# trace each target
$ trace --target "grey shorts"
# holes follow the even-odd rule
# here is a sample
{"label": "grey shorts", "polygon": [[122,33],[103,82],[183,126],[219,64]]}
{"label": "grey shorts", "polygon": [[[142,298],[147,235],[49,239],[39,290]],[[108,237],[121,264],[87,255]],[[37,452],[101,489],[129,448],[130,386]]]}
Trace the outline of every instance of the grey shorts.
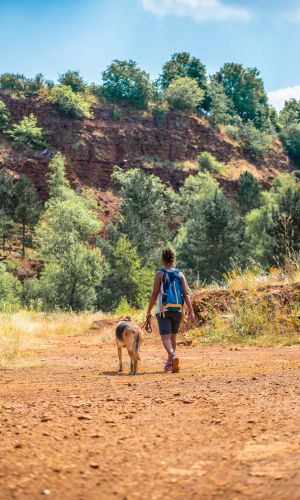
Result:
{"label": "grey shorts", "polygon": [[158,322],[159,331],[160,335],[171,334],[177,334],[179,330],[181,321],[182,319],[182,312],[169,311],[164,313],[164,317],[159,314],[155,314]]}

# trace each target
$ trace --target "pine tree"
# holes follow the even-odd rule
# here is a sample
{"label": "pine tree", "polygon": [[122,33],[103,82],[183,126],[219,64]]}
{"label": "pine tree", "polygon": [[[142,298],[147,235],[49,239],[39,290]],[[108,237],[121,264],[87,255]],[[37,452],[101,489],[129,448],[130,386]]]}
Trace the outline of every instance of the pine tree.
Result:
{"label": "pine tree", "polygon": [[236,195],[236,199],[240,209],[241,214],[244,215],[248,212],[255,208],[259,207],[261,203],[261,191],[259,183],[255,177],[250,172],[246,171],[240,175],[239,180],[239,188]]}
{"label": "pine tree", "polygon": [[210,280],[220,278],[224,272],[230,268],[232,259],[242,258],[243,237],[244,233],[242,220],[236,212],[233,206],[221,192],[216,191],[213,195],[201,201],[198,206],[198,213],[194,213],[194,217],[187,221],[182,230],[178,245],[178,259],[180,264],[189,276],[192,281],[195,281],[199,276],[201,280]]}
{"label": "pine tree", "polygon": [[16,182],[14,189],[14,192],[16,203],[14,210],[14,218],[16,222],[21,224],[22,230],[22,256],[25,257],[26,228],[33,227],[38,221],[41,211],[41,206],[36,189],[32,182],[25,176],[21,176]]}
{"label": "pine tree", "polygon": [[113,179],[121,185],[120,195],[122,200],[120,208],[120,216],[117,226],[117,233],[126,235],[135,248],[142,259],[143,263],[156,262],[160,246],[164,244],[168,239],[170,234],[167,218],[172,216],[173,212],[172,206],[173,192],[165,187],[161,181],[154,175],[148,175],[139,169],[134,169],[124,172],[120,169],[115,169]]}

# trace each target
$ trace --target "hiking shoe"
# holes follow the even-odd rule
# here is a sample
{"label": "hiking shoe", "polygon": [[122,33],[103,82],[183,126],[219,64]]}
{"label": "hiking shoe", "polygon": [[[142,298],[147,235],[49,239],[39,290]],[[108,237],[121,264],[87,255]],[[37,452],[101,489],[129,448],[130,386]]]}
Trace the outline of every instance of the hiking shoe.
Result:
{"label": "hiking shoe", "polygon": [[175,373],[179,372],[179,358],[175,356],[173,359],[172,373]]}

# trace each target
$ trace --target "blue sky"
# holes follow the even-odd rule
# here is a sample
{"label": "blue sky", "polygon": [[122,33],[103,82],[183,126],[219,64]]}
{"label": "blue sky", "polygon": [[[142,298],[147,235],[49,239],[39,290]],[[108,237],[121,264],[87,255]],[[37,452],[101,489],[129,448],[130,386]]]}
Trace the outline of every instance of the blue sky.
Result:
{"label": "blue sky", "polygon": [[155,78],[159,74],[162,64],[175,52],[185,50],[200,58],[206,65],[209,73],[213,73],[225,62],[239,62],[247,66],[256,66],[260,71],[272,101],[279,107],[284,98],[294,96],[300,99],[300,67],[299,63],[300,31],[300,0],[9,0],[0,0],[0,18],[1,22],[0,41],[1,47],[0,72],[19,72],[31,77],[40,71],[48,78],[56,80],[58,75],[68,69],[79,69],[87,81],[101,82],[101,73],[113,59],[134,59]]}

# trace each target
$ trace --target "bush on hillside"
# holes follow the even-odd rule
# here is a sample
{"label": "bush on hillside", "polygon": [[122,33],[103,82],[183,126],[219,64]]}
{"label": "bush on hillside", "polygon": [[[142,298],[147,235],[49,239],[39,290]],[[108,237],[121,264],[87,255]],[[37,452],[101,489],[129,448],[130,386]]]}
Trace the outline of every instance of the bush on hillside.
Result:
{"label": "bush on hillside", "polygon": [[270,136],[264,132],[256,128],[251,121],[249,121],[241,127],[239,135],[242,142],[242,147],[245,153],[249,155],[253,160],[259,160],[268,154],[269,149],[270,145]]}
{"label": "bush on hillside", "polygon": [[47,146],[44,140],[44,130],[37,125],[37,119],[35,115],[31,113],[29,116],[24,116],[19,124],[13,124],[11,128],[7,133],[7,135],[12,141],[14,145],[18,148],[26,147],[35,149],[39,149],[44,148]]}
{"label": "bush on hillside", "polygon": [[165,92],[165,98],[169,105],[171,109],[178,110],[190,111],[194,109],[202,103],[205,94],[203,90],[199,88],[197,82],[191,78],[187,77],[182,78],[178,78],[172,81],[169,86]]}
{"label": "bush on hillside", "polygon": [[228,136],[235,141],[237,141],[237,143],[240,139],[240,129],[239,127],[235,125],[230,124],[228,125],[227,125],[225,130]]}
{"label": "bush on hillside", "polygon": [[200,171],[205,172],[223,174],[225,165],[217,160],[211,153],[207,152],[203,152],[198,155],[197,160],[199,167]]}
{"label": "bush on hillside", "polygon": [[123,117],[122,111],[119,109],[115,107],[114,107],[112,111],[112,119],[115,121],[120,121]]}
{"label": "bush on hillside", "polygon": [[9,127],[10,121],[10,113],[5,103],[0,99],[0,130],[6,131],[5,130]]}
{"label": "bush on hillside", "polygon": [[143,109],[147,108],[148,103],[152,93],[152,85],[148,74],[137,66],[136,62],[123,60],[114,60],[110,66],[102,74],[103,83],[102,92],[104,96],[109,100],[116,102],[126,101],[130,104],[138,108]]}
{"label": "bush on hillside", "polygon": [[52,101],[61,112],[66,115],[73,118],[78,119],[91,118],[92,114],[90,110],[90,106],[91,104],[89,98],[85,95],[81,93],[74,92],[69,86],[64,85],[60,85],[53,88],[52,93]]}
{"label": "bush on hillside", "polygon": [[20,91],[24,91],[26,87],[27,80],[25,76],[23,74],[5,73],[0,76],[0,88],[3,90]]}
{"label": "bush on hillside", "polygon": [[280,137],[281,141],[285,149],[288,154],[298,165],[300,168],[300,125],[296,124],[293,124],[281,130]]}

